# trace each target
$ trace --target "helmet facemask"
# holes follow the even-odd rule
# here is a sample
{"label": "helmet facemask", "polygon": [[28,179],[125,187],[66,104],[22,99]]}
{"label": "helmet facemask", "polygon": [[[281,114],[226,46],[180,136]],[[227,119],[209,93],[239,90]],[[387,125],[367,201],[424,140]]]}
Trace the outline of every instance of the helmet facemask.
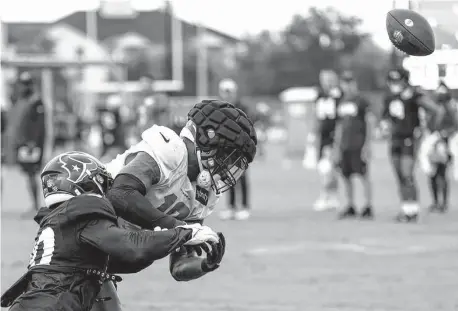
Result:
{"label": "helmet facemask", "polygon": [[201,172],[198,178],[198,182],[201,181],[201,186],[208,188],[211,187],[218,194],[220,194],[235,186],[238,180],[246,170],[248,166],[248,160],[240,150],[232,148],[221,148],[219,149],[215,149],[208,152],[197,150],[199,165]]}

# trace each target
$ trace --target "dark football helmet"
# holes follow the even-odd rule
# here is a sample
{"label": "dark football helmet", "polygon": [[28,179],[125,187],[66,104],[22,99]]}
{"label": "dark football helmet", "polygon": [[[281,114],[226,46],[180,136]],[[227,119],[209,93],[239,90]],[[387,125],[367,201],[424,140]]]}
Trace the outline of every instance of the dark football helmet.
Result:
{"label": "dark football helmet", "polygon": [[387,77],[387,85],[391,93],[395,94],[399,94],[400,93],[409,86],[410,76],[410,72],[403,68],[398,68],[389,71]]}
{"label": "dark football helmet", "polygon": [[188,114],[188,122],[186,126],[194,134],[197,154],[201,171],[200,178],[209,183],[216,193],[221,193],[234,186],[238,180],[248,167],[249,163],[253,161],[256,154],[257,138],[255,130],[252,122],[242,110],[227,102],[216,100],[204,100],[193,107]]}
{"label": "dark football helmet", "polygon": [[450,88],[446,85],[444,81],[440,81],[439,85],[438,86],[435,91],[436,98],[439,103],[445,103],[449,102],[452,98],[452,94]]}
{"label": "dark football helmet", "polygon": [[73,197],[86,193],[91,193],[104,196],[112,182],[112,178],[102,163],[94,157],[86,153],[75,151],[71,151],[58,155],[47,163],[41,174],[42,187],[46,206],[51,207],[56,204],[63,202]]}

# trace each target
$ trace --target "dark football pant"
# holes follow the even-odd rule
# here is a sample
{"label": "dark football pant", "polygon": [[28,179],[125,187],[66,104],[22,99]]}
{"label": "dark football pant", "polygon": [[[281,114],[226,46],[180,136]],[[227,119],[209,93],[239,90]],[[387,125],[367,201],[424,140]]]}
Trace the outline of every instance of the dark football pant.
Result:
{"label": "dark football pant", "polygon": [[417,197],[418,197],[416,181],[414,177],[414,172],[416,156],[416,139],[412,137],[408,138],[393,138],[391,142],[391,160],[398,181],[401,200],[403,201],[417,201]]}
{"label": "dark football pant", "polygon": [[356,175],[365,176],[367,172],[367,163],[363,156],[362,152],[362,148],[352,150],[341,150],[341,156],[339,165],[341,173],[344,178],[348,178],[352,176],[352,175]]}
{"label": "dark football pant", "polygon": [[[448,189],[449,183],[447,175],[450,162],[452,161],[452,156],[450,152],[449,153],[447,159],[444,163],[439,163],[435,164],[436,168],[434,175],[430,177],[430,187],[435,205],[439,204],[439,194],[441,197],[441,204],[446,207],[448,203]],[[444,138],[444,142],[449,149],[448,142],[448,138]]]}
{"label": "dark football pant", "polygon": [[[242,208],[248,208],[249,206],[248,202],[249,198],[249,189],[247,177],[247,172],[245,172],[240,178],[236,185],[235,186],[230,188],[230,193],[229,202],[230,206],[232,209],[236,209],[236,197],[237,197],[236,193],[240,191],[241,191],[242,199]],[[240,185],[240,190],[238,190],[239,188],[239,183]]]}

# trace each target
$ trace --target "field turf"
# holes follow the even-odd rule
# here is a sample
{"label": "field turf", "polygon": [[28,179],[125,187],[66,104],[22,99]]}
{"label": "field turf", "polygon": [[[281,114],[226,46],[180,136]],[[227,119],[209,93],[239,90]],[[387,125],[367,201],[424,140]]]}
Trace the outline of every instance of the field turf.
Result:
{"label": "field turf", "polygon": [[[228,245],[226,255],[220,269],[198,280],[186,283],[176,283],[168,273],[168,259],[155,263],[148,269],[136,275],[126,276],[119,286],[119,294],[125,310],[144,311],[148,310],[251,311],[326,311],[330,310],[349,311],[450,311],[458,309],[458,182],[451,185],[451,210],[447,215],[430,214],[424,209],[419,224],[396,224],[391,220],[397,211],[398,199],[395,182],[386,155],[387,147],[381,144],[375,147],[371,171],[374,184],[376,217],[375,221],[337,221],[334,212],[314,212],[311,207],[318,192],[319,184],[316,173],[301,168],[299,159],[292,161],[288,167],[282,160],[282,149],[278,146],[269,146],[267,159],[255,163],[250,170],[252,193],[253,218],[246,222],[220,221],[215,213],[208,220],[207,224],[225,233]],[[24,187],[24,181],[17,170],[5,168],[2,173],[3,182],[1,232],[1,283],[3,291],[23,273],[32,249],[36,226],[31,220],[22,220],[18,215],[29,207]],[[422,206],[426,207],[430,202],[425,178],[418,173]],[[221,207],[228,198],[223,198]]]}

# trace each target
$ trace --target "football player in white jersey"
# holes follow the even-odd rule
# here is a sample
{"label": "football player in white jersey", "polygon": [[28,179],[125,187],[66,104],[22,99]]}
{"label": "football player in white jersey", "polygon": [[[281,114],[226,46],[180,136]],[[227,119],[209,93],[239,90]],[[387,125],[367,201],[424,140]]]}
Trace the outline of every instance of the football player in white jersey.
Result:
{"label": "football player in white jersey", "polygon": [[[202,222],[213,210],[222,193],[233,187],[255,157],[257,140],[253,124],[243,111],[229,103],[217,100],[204,100],[193,107],[188,114],[188,122],[179,135],[167,127],[154,125],[142,133],[142,140],[107,164],[107,169],[115,179],[107,195],[120,217],[143,228],[152,229],[156,227],[171,228],[185,223]],[[225,247],[215,246],[213,250],[208,252],[207,257],[200,257],[195,250],[181,248],[170,256],[170,272],[177,281],[186,281],[198,278],[217,268],[223,254],[218,255],[217,261],[208,256],[220,249],[223,253]]]}

